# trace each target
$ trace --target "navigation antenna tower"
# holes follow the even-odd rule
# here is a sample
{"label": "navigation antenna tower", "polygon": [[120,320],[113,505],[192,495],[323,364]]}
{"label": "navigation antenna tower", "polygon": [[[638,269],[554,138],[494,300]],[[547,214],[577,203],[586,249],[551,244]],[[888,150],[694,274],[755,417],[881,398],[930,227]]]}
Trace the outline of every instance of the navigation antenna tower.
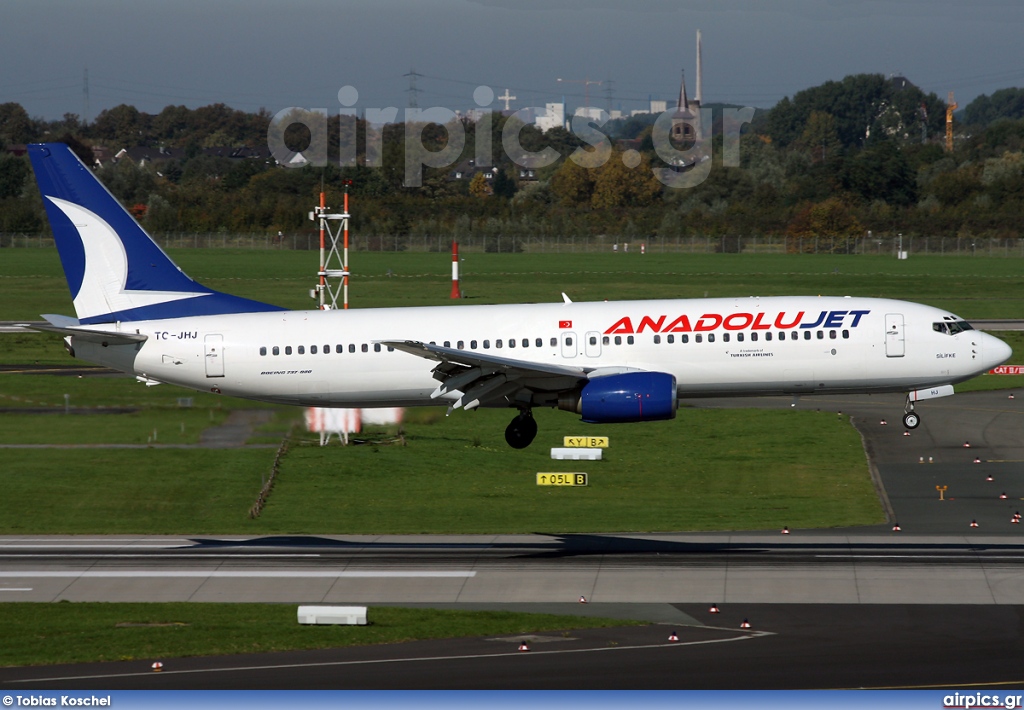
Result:
{"label": "navigation antenna tower", "polygon": [[348,309],[349,305],[348,293],[350,272],[348,259],[349,241],[349,187],[353,181],[344,179],[344,207],[342,213],[334,213],[326,206],[325,193],[321,190],[319,206],[309,213],[310,220],[319,222],[320,244],[320,265],[317,286],[311,291],[311,295],[319,300],[319,310],[337,310],[339,295],[342,300],[342,309]]}

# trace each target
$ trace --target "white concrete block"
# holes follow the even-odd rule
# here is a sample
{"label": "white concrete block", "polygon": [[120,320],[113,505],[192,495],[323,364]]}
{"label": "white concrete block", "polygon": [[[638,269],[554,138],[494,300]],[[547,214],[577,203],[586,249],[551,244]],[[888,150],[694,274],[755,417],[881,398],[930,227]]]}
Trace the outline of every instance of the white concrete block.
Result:
{"label": "white concrete block", "polygon": [[603,449],[597,448],[569,448],[557,447],[551,449],[551,458],[558,460],[602,460],[602,455]]}
{"label": "white concrete block", "polygon": [[367,625],[367,607],[347,606],[298,606],[298,624],[331,625]]}

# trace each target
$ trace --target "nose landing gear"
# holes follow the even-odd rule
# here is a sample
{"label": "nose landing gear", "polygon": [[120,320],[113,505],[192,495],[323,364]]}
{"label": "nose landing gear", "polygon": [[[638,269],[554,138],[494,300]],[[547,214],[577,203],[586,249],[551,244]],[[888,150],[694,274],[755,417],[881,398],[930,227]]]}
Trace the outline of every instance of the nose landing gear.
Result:
{"label": "nose landing gear", "polygon": [[523,409],[510,423],[505,431],[505,437],[507,442],[512,448],[521,449],[525,448],[531,444],[537,434],[538,428],[537,424],[532,415],[531,409]]}
{"label": "nose landing gear", "polygon": [[920,417],[914,412],[914,404],[909,395],[908,395],[905,408],[905,413],[903,416],[903,425],[909,430],[917,428],[920,423]]}

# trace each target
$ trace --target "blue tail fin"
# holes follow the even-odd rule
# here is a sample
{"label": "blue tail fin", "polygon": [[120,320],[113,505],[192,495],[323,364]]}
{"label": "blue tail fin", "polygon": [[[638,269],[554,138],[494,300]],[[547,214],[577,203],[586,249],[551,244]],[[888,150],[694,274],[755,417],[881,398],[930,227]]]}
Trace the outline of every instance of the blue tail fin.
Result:
{"label": "blue tail fin", "polygon": [[30,144],[29,154],[56,243],[79,321],[84,324],[171,318],[190,316],[284,310],[279,307],[214,291],[192,280],[174,263],[66,145],[59,144]]}

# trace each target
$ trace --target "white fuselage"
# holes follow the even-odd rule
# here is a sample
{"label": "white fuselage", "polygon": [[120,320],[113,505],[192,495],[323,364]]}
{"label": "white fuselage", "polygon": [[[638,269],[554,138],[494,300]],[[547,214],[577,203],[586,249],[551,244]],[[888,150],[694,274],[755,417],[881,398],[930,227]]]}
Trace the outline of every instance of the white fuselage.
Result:
{"label": "white fuselage", "polygon": [[156,381],[263,401],[313,406],[364,407],[411,406],[448,403],[459,398],[457,391],[432,399],[439,382],[431,375],[436,362],[386,347],[380,341],[417,341],[529,363],[550,364],[579,368],[590,377],[631,369],[670,373],[676,378],[679,397],[908,391],[961,382],[1006,360],[1011,352],[1000,340],[978,331],[936,325],[964,322],[943,310],[909,302],[879,299],[823,297],[746,298],[434,307],[322,311],[293,311],[203,316],[118,324],[120,331],[149,336],[142,345],[103,345],[72,340],[76,356]]}

